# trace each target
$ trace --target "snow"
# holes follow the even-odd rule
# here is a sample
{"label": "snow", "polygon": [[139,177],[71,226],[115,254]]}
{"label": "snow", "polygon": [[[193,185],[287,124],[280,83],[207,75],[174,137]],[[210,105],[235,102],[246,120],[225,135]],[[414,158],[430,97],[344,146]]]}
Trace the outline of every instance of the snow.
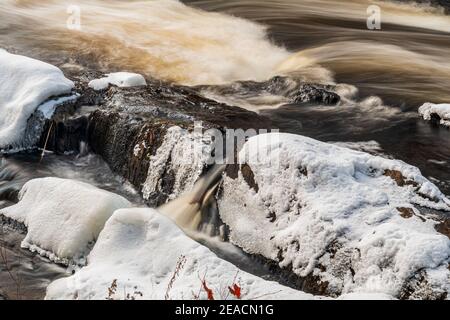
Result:
{"label": "snow", "polygon": [[425,120],[430,120],[432,119],[432,115],[436,115],[439,116],[440,120],[440,124],[446,126],[450,127],[450,104],[442,104],[424,103],[419,109],[419,113],[423,118]]}
{"label": "snow", "polygon": [[46,63],[23,56],[11,54],[0,48],[0,149],[11,146],[16,147],[21,147],[21,140],[25,132],[27,121],[37,108],[49,98],[69,94],[75,85],[69,80],[65,78],[61,70],[56,67]]}
{"label": "snow", "polygon": [[125,87],[144,86],[146,85],[146,81],[142,75],[134,73],[124,72],[119,72],[113,73],[108,74],[104,77],[99,79],[95,79],[89,82],[88,86],[97,91],[107,89],[110,84],[115,85],[119,87]]}
{"label": "snow", "polygon": [[[313,299],[311,295],[282,286],[277,283],[264,280],[240,270],[233,265],[219,258],[207,248],[201,245],[184,234],[171,220],[152,209],[134,209],[119,209],[107,222],[88,258],[89,264],[70,277],[57,280],[48,286],[46,299],[126,299],[127,295],[137,299],[165,299],[166,295],[168,299],[195,299],[194,295],[199,295],[198,299],[207,299],[206,291],[201,288],[203,278],[213,292],[216,299],[234,298],[229,292],[227,287],[237,283],[242,289],[242,299]],[[174,280],[170,290],[168,288],[179,261],[183,261],[183,256],[185,261]],[[108,291],[115,279],[117,287],[110,296]]]}
{"label": "snow", "polygon": [[56,262],[67,264],[72,263],[83,263],[82,259],[92,243],[98,236],[106,221],[116,209],[130,207],[130,203],[122,197],[79,181],[49,177],[31,180],[24,185],[19,194],[20,201],[15,205],[1,210],[1,213],[10,218],[23,223],[27,226],[28,232],[22,243],[22,247],[38,252]]}
{"label": "snow", "polygon": [[[328,291],[335,296],[342,294],[378,294],[398,297],[412,276],[417,276],[419,272],[425,272],[425,281],[420,284],[436,294],[450,291],[450,273],[448,267],[450,252],[450,239],[435,230],[436,218],[421,213],[423,207],[450,212],[450,202],[435,185],[422,176],[418,169],[403,162],[383,158],[321,142],[302,136],[287,134],[269,134],[253,137],[247,142],[239,155],[241,163],[247,163],[252,170],[257,188],[249,185],[240,170],[237,180],[225,176],[222,195],[219,200],[219,211],[222,219],[231,229],[231,241],[249,253],[262,255],[279,263],[280,267],[292,267],[294,273],[302,277],[313,274],[328,282]],[[400,186],[390,177],[385,175],[385,170],[399,171],[404,178],[405,185]],[[397,208],[409,208],[415,213],[409,218],[403,218]],[[443,279],[447,281],[432,281],[433,277]]]}
{"label": "snow", "polygon": [[[190,132],[177,126],[173,126],[168,129],[166,133],[162,144],[158,149],[155,155],[150,158],[150,164],[147,177],[143,187],[143,197],[148,200],[161,192],[162,188],[162,179],[165,173],[169,172],[173,172],[174,176],[174,181],[172,190],[170,195],[168,195],[168,200],[173,200],[187,190],[191,190],[211,160],[211,151],[213,148],[212,140],[205,135],[205,137],[200,133]],[[141,149],[148,146],[136,145],[134,151],[137,155]]]}
{"label": "snow", "polygon": [[338,142],[330,141],[329,143],[336,145],[340,147],[346,148],[354,150],[368,153],[374,155],[381,156],[386,158],[390,158],[391,156],[384,154],[383,149],[380,144],[376,141],[370,140],[372,141],[347,142]]}

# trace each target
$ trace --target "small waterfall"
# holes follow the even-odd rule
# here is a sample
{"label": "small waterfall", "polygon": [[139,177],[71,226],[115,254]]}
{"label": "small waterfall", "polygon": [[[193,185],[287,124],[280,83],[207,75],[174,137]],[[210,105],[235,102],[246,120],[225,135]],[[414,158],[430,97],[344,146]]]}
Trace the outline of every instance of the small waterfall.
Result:
{"label": "small waterfall", "polygon": [[[220,181],[225,165],[214,165],[209,171],[209,172],[197,181],[192,190],[188,191],[176,199],[165,204],[158,208],[158,210],[176,222],[176,224],[188,232],[193,232],[198,231],[202,221],[202,212],[210,204],[215,191]],[[211,222],[217,221],[218,217],[213,215],[210,221]]]}

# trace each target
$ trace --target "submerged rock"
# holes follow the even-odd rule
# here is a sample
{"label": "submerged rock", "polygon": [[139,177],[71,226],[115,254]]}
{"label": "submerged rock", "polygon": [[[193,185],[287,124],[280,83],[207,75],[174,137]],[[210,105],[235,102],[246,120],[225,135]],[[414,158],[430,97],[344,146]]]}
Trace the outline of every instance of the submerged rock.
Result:
{"label": "submerged rock", "polygon": [[293,97],[293,101],[297,103],[312,103],[330,105],[336,105],[340,100],[340,96],[332,91],[329,91],[322,87],[316,85],[304,84],[299,88],[298,92]]}
{"label": "submerged rock", "polygon": [[239,170],[227,170],[218,197],[218,207],[221,218],[230,227],[230,240],[250,254],[259,255],[274,266],[284,276],[291,274],[291,285],[311,293],[333,296],[356,293],[373,293],[389,295],[398,298],[443,299],[450,290],[450,241],[447,228],[448,222],[439,212],[450,212],[450,201],[434,185],[421,175],[419,170],[400,161],[390,160],[320,142],[306,137],[287,134],[268,134],[251,138],[239,155],[242,165],[233,167]]}
{"label": "submerged rock", "polygon": [[215,97],[219,100],[224,100],[233,102],[244,105],[247,103],[254,106],[250,109],[258,109],[258,104],[267,105],[279,105],[292,103],[297,104],[335,105],[339,103],[341,98],[335,91],[336,88],[332,85],[312,84],[302,82],[289,77],[277,76],[264,82],[246,81],[239,81],[231,84],[216,86],[198,86],[197,89],[208,96]]}

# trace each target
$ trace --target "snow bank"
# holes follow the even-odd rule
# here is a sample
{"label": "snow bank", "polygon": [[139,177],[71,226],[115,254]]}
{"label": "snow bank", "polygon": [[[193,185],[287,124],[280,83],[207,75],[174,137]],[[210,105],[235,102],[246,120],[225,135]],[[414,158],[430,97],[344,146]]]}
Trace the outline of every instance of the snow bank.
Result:
{"label": "snow bank", "polygon": [[450,201],[414,167],[400,161],[390,160],[291,134],[269,134],[251,138],[245,145],[239,156],[244,163],[236,174],[227,173],[222,188],[222,194],[219,200],[219,211],[223,221],[231,228],[231,241],[250,253],[259,254],[278,263],[281,268],[292,268],[293,272],[301,277],[316,280],[318,290],[326,286],[326,293],[336,296],[349,293],[382,294],[403,298],[412,297],[431,298],[444,296],[450,289],[450,273],[448,267],[450,252],[450,238],[436,231],[438,223],[437,218],[425,214],[424,207],[450,212]]}
{"label": "snow bank", "polygon": [[450,104],[441,104],[425,103],[418,109],[419,113],[423,118],[425,120],[431,120],[433,115],[439,116],[440,120],[440,124],[446,126],[450,127]]}
{"label": "snow bank", "polygon": [[119,87],[125,87],[144,86],[146,85],[146,81],[142,75],[133,73],[125,72],[119,72],[115,73],[111,73],[106,75],[106,77],[101,78],[90,81],[88,85],[93,89],[97,91],[106,89],[110,84],[115,85]]}
{"label": "snow bank", "polygon": [[54,261],[67,264],[72,261],[77,262],[83,257],[91,243],[95,240],[102,229],[106,221],[116,209],[130,207],[130,203],[122,197],[79,181],[56,178],[43,178],[31,180],[25,184],[19,194],[20,203],[1,210],[1,213],[8,217],[23,223],[28,227],[27,237],[23,240],[22,246],[33,251],[37,251],[41,254],[47,256]]}
{"label": "snow bank", "polygon": [[72,82],[65,78],[61,70],[56,67],[43,62],[22,56],[11,54],[0,48],[0,149],[11,146],[20,148],[21,140],[25,132],[27,121],[39,106],[51,97],[63,95],[70,93],[74,86]]}
{"label": "snow bank", "polygon": [[[123,209],[117,211],[107,222],[88,258],[89,264],[70,277],[57,280],[47,288],[47,299],[95,299],[104,300],[105,298],[118,299],[134,298],[139,299],[165,299],[166,295],[170,299],[194,299],[197,294],[200,299],[207,299],[206,291],[202,287],[203,278],[207,287],[211,289],[215,298],[234,298],[229,292],[228,287],[236,284],[242,288],[242,299],[313,299],[311,295],[282,286],[277,283],[267,281],[239,270],[233,265],[219,258],[208,249],[188,237],[170,220],[152,209]],[[178,268],[178,274],[173,278],[174,273]],[[109,295],[108,288],[113,289]],[[177,268],[180,262],[182,267]]]}

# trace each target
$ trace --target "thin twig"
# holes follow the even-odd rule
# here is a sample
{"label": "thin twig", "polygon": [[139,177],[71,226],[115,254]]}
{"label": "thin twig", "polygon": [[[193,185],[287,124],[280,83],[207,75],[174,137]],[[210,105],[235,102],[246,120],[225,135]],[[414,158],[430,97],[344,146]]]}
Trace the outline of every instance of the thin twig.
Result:
{"label": "thin twig", "polygon": [[53,126],[53,120],[50,125],[49,131],[48,131],[44,145],[44,146],[41,156],[40,162],[42,162],[43,158],[44,158],[46,149],[47,147],[48,142]]}

